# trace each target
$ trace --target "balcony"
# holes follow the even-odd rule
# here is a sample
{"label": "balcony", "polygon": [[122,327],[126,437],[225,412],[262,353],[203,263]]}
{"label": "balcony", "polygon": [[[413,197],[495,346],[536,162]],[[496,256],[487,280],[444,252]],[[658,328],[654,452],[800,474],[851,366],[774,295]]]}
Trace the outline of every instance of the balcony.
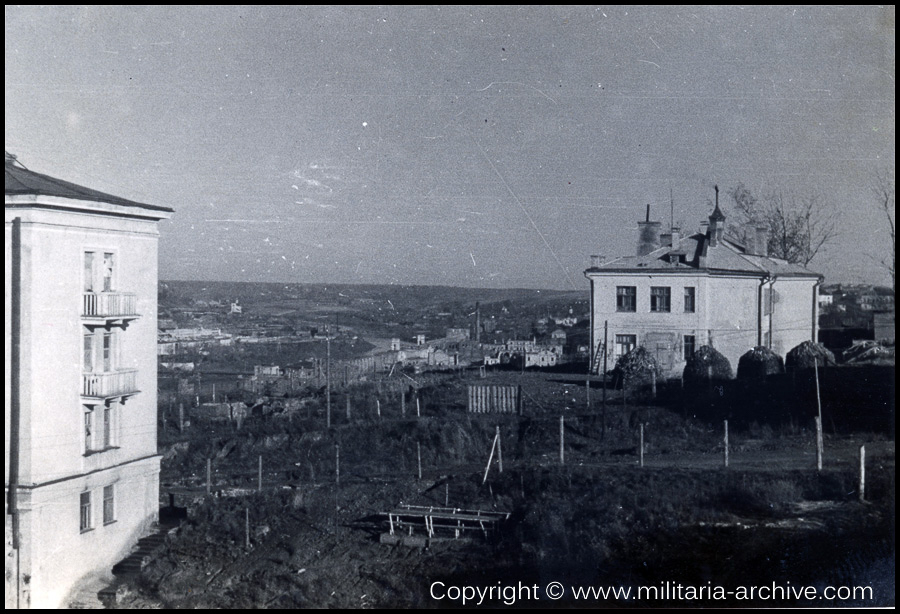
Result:
{"label": "balcony", "polygon": [[105,400],[113,398],[133,395],[139,392],[136,385],[137,369],[121,369],[111,372],[89,373],[83,373],[82,384],[82,397],[89,399]]}
{"label": "balcony", "polygon": [[101,293],[85,292],[83,296],[82,319],[88,322],[103,325],[119,322],[124,323],[139,317],[136,311],[136,297],[134,293],[117,293],[105,292]]}

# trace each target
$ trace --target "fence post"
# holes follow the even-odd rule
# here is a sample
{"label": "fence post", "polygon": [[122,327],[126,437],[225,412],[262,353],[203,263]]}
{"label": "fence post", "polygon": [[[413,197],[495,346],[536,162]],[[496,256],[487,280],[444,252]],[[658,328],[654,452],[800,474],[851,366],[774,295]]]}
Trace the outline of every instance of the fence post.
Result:
{"label": "fence post", "polygon": [[565,464],[565,459],[564,436],[564,416],[560,415],[560,428],[559,432],[560,438],[560,447],[559,451],[560,461],[561,464]]}
{"label": "fence post", "polygon": [[380,400],[376,398],[376,406],[377,416],[380,422],[381,417]]}
{"label": "fence post", "polygon": [[422,470],[421,453],[421,449],[420,444],[418,441],[416,444],[417,452],[418,474],[418,479],[421,480],[422,478]]}
{"label": "fence post", "polygon": [[258,460],[258,491],[262,492],[262,455],[259,455]]}
{"label": "fence post", "polygon": [[860,502],[865,502],[865,446],[861,445],[859,451],[859,498]]}
{"label": "fence post", "polygon": [[724,466],[727,468],[729,465],[729,441],[728,424],[728,420],[724,420]]}
{"label": "fence post", "polygon": [[420,417],[420,401],[418,395],[416,397],[416,407],[417,417]]}
{"label": "fence post", "polygon": [[401,404],[401,416],[405,418],[406,404],[405,397],[405,393],[401,390],[400,394]]}
{"label": "fence post", "polygon": [[639,459],[640,467],[644,467],[644,425],[642,422],[640,425],[640,438]]}
{"label": "fence post", "polygon": [[823,464],[823,457],[824,453],[823,446],[823,442],[822,421],[820,416],[815,416],[816,432],[817,458],[817,470],[822,472]]}
{"label": "fence post", "polygon": [[179,402],[179,432],[184,432],[184,406],[183,402]]}
{"label": "fence post", "polygon": [[503,474],[502,448],[501,443],[500,429],[499,424],[496,428],[497,450],[498,457],[499,473]]}
{"label": "fence post", "polygon": [[337,443],[335,446],[336,459],[336,463],[335,467],[336,485],[339,485],[340,481],[340,447]]}
{"label": "fence post", "polygon": [[346,413],[347,421],[350,422],[351,420],[351,400],[349,394],[346,398]]}
{"label": "fence post", "polygon": [[485,473],[484,475],[482,484],[484,485],[487,479],[493,458],[494,450],[497,444],[497,438],[496,434],[494,439],[493,439],[488,461],[486,467]]}
{"label": "fence post", "polygon": [[245,545],[249,550],[250,544],[250,539],[249,516],[249,508],[245,508]]}
{"label": "fence post", "polygon": [[206,490],[208,496],[211,492],[211,459],[207,458],[206,479]]}

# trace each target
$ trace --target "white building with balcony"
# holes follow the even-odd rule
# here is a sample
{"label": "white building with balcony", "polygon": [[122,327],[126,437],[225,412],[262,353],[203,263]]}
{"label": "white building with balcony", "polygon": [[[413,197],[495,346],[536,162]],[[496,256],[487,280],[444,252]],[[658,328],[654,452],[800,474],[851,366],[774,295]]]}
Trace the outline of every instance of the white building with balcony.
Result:
{"label": "white building with balcony", "polygon": [[82,578],[109,571],[157,521],[159,507],[156,388],[157,263],[158,221],[170,217],[173,210],[126,200],[30,171],[7,154],[5,168],[5,419],[7,515],[6,520],[6,607],[60,607]]}

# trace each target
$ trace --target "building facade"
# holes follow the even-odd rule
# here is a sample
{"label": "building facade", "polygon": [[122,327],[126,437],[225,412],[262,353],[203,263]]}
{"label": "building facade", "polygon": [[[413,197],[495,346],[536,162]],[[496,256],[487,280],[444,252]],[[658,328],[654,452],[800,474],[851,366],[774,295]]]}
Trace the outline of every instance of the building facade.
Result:
{"label": "building facade", "polygon": [[592,257],[592,266],[584,272],[591,284],[591,372],[600,373],[604,366],[611,370],[619,356],[640,345],[651,351],[667,376],[680,376],[689,356],[702,345],[710,345],[727,357],[734,370],[741,355],[755,346],[765,346],[782,355],[804,340],[817,341],[818,289],[823,277],[807,269],[767,255],[766,230],[761,227],[743,233],[750,238],[740,241],[725,233],[725,218],[717,204],[713,213],[697,233],[682,238],[678,228],[661,234],[661,222],[647,220],[640,222],[637,255],[605,260],[599,256]]}
{"label": "building facade", "polygon": [[32,172],[7,154],[5,169],[5,290],[6,334],[5,411],[7,515],[6,607],[60,607],[81,578],[110,569],[159,518],[156,390],[157,250],[159,220],[170,217],[172,209],[133,202]]}

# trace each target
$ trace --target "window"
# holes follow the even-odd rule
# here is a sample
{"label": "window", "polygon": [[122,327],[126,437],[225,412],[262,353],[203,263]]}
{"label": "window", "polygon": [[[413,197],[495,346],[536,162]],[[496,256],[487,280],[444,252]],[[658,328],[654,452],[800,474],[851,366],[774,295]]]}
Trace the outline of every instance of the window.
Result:
{"label": "window", "polygon": [[84,292],[92,292],[94,287],[93,280],[93,268],[94,252],[84,252],[84,269],[83,273],[84,279]]}
{"label": "window", "polygon": [[670,312],[671,308],[671,289],[668,287],[651,287],[651,312]]}
{"label": "window", "polygon": [[115,333],[110,331],[103,333],[103,343],[102,347],[103,369],[104,372],[110,372],[114,370],[115,366]]}
{"label": "window", "polygon": [[112,444],[112,432],[111,428],[112,424],[112,407],[106,406],[103,411],[103,448],[109,448]]}
{"label": "window", "polygon": [[83,338],[83,370],[86,372],[92,372],[94,368],[94,360],[93,351],[94,345],[92,333],[84,333]]}
{"label": "window", "polygon": [[90,530],[92,528],[91,509],[91,495],[90,491],[80,493],[80,531],[83,532]]}
{"label": "window", "polygon": [[686,362],[694,353],[696,348],[696,340],[694,335],[685,335],[683,344],[684,350],[684,358]]}
{"label": "window", "polygon": [[115,492],[114,485],[109,485],[104,487],[103,492],[103,520],[104,524],[109,524],[115,521]]}
{"label": "window", "polygon": [[617,286],[617,312],[636,312],[636,287],[632,286]]}
{"label": "window", "polygon": [[90,410],[84,410],[84,426],[85,448],[85,452],[91,451],[93,447],[93,412]]}
{"label": "window", "polygon": [[114,253],[104,253],[103,264],[103,292],[109,292],[113,290]]}
{"label": "window", "polygon": [[694,313],[696,308],[695,295],[695,287],[684,287],[684,312],[689,313]]}
{"label": "window", "polygon": [[636,335],[615,335],[615,355],[617,358],[626,354],[636,347]]}

